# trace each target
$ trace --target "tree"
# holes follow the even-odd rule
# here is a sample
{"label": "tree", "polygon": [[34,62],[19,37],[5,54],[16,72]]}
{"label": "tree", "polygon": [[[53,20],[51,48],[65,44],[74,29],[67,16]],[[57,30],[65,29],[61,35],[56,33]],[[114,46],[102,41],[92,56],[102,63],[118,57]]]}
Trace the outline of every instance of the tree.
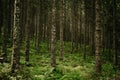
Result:
{"label": "tree", "polygon": [[20,28],[21,30],[20,25],[20,13],[21,15],[20,10],[20,0],[15,0],[14,5],[14,20],[13,33],[13,41],[12,54],[12,58],[11,62],[12,60],[11,67],[11,72],[13,73],[17,71],[19,69],[20,65]]}
{"label": "tree", "polygon": [[56,62],[55,49],[56,36],[56,32],[55,19],[55,11],[56,9],[55,4],[55,0],[52,0],[52,20],[51,33],[51,65],[52,67],[56,67]]}
{"label": "tree", "polygon": [[[3,17],[2,30],[1,29],[2,33],[1,31],[2,35],[2,45],[1,49],[2,51],[2,56],[6,61],[7,57],[7,44],[8,30],[8,19],[9,21],[8,16],[9,15],[7,11],[9,10],[9,5],[8,7],[9,3],[8,5],[9,0],[5,0],[7,1],[3,1]],[[6,7],[6,5],[7,5],[7,6]]]}
{"label": "tree", "polygon": [[114,58],[114,66],[117,66],[118,62],[117,61],[117,44],[115,43],[117,43],[116,30],[116,0],[113,0],[113,46]]}
{"label": "tree", "polygon": [[60,14],[59,12],[60,16],[60,60],[63,60],[63,0],[58,1],[60,2]]}
{"label": "tree", "polygon": [[100,19],[100,0],[95,0],[95,7],[96,15],[96,19],[95,23],[96,21],[95,28],[95,48],[96,60],[95,69],[97,73],[101,73],[101,29],[100,22],[101,24]]}
{"label": "tree", "polygon": [[86,59],[86,51],[87,39],[87,30],[86,30],[88,26],[88,0],[85,0],[84,5],[84,7],[85,11],[84,9],[85,15],[85,21],[84,34],[84,40],[83,53],[83,59]]}
{"label": "tree", "polygon": [[[0,23],[0,45],[2,42],[2,33],[1,35],[2,31],[3,21],[3,12],[2,14],[3,10],[3,4],[2,0],[0,0],[0,6],[1,4],[0,11],[1,11],[0,14],[0,20],[1,18]],[[0,54],[1,52],[1,47],[3,46],[0,46]]]}
{"label": "tree", "polygon": [[30,23],[31,21],[30,16],[31,18],[30,11],[30,4],[29,0],[26,0],[27,10],[26,24],[25,27],[25,43],[26,41],[25,50],[25,58],[26,64],[29,60],[30,48]]}
{"label": "tree", "polygon": [[90,20],[90,25],[91,23],[90,28],[91,28],[90,31],[91,34],[90,39],[91,42],[90,43],[91,48],[90,52],[90,56],[91,54],[93,56],[95,53],[95,40],[94,42],[95,33],[94,35],[95,29],[95,15],[94,17],[95,13],[95,0],[92,0],[92,4],[91,2],[92,6],[91,11],[90,15],[91,13]]}
{"label": "tree", "polygon": [[71,34],[72,40],[72,52],[73,52],[77,51],[78,47],[78,1],[77,0],[73,0],[71,4],[71,7],[72,11],[71,9],[72,16],[71,14],[72,18],[72,36]]}
{"label": "tree", "polygon": [[36,49],[38,54],[40,50],[39,48],[40,42],[40,23],[39,25],[40,21],[40,0],[39,3],[38,1],[39,5],[37,9],[38,13],[37,11],[36,18],[36,23],[37,21],[36,26],[36,34],[37,32],[36,36],[37,34],[36,39]]}
{"label": "tree", "polygon": [[80,27],[79,32],[80,30],[79,37],[79,43],[81,48],[82,46],[82,1],[80,0],[79,3],[80,4],[79,9],[80,9],[79,12],[80,15],[79,16],[80,19],[79,20],[80,23],[79,24]]}

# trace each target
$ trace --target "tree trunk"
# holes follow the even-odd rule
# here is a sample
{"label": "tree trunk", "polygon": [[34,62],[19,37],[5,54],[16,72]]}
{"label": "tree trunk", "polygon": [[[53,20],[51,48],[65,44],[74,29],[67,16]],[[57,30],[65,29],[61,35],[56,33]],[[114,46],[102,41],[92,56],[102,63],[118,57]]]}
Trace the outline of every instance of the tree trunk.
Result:
{"label": "tree trunk", "polygon": [[87,3],[88,5],[88,0],[85,0],[85,5],[84,3],[85,7],[84,6],[85,12],[84,10],[85,14],[85,18],[84,27],[85,25],[84,30],[84,39],[83,52],[83,59],[86,59],[86,51],[87,39],[87,30],[86,30],[88,26],[88,19],[87,21],[88,17],[88,12],[87,7],[88,9],[87,5],[88,7]]}
{"label": "tree trunk", "polygon": [[18,70],[20,66],[20,28],[21,30],[20,25],[20,13],[21,15],[20,10],[20,0],[15,0],[14,7],[14,20],[13,33],[13,43],[12,54],[12,58],[11,62],[12,60],[11,67],[11,72],[13,73],[17,71],[15,70]]}
{"label": "tree trunk", "polygon": [[27,15],[26,20],[25,33],[25,43],[26,41],[25,48],[25,58],[26,64],[29,60],[30,48],[30,19],[31,21],[30,16],[31,18],[30,13],[30,4],[29,0],[27,0],[26,4],[27,6]]}
{"label": "tree trunk", "polygon": [[96,19],[95,23],[96,21],[95,35],[95,43],[96,51],[95,49],[96,58],[96,62],[95,67],[96,65],[95,69],[97,73],[101,73],[101,32],[100,19],[100,0],[95,0],[95,7],[96,15]]}
{"label": "tree trunk", "polygon": [[56,67],[56,62],[55,49],[56,36],[56,32],[55,19],[55,10],[56,12],[55,4],[55,0],[52,0],[52,21],[51,34],[51,65],[52,67]]}
{"label": "tree trunk", "polygon": [[[39,44],[40,44],[40,24],[39,23],[40,23],[40,3],[39,3],[38,9],[37,10],[38,11],[37,14],[36,13],[37,17],[36,17],[37,19],[36,20],[37,23],[36,23],[36,33],[37,33],[37,37],[36,37],[36,49],[38,54],[40,52],[40,49],[39,50],[40,47]],[[40,2],[40,1],[39,1]]]}
{"label": "tree trunk", "polygon": [[95,29],[95,0],[93,0],[92,3],[91,18],[90,19],[91,23],[90,21],[91,25],[91,39],[90,45],[91,47],[90,54],[92,57],[95,53],[95,38],[94,40],[95,36],[95,33],[94,35]]}
{"label": "tree trunk", "polygon": [[63,60],[63,0],[58,1],[60,2],[60,60]]}
{"label": "tree trunk", "polygon": [[116,31],[116,0],[113,0],[113,46],[114,58],[114,66],[117,66],[118,62],[117,61],[117,45],[116,47],[117,43],[117,41],[116,37],[117,39],[116,34],[117,36]]}
{"label": "tree trunk", "polygon": [[80,8],[80,14],[79,12],[80,15],[79,16],[80,20],[79,18],[79,22],[80,30],[79,28],[80,32],[79,36],[80,34],[79,39],[80,47],[82,47],[82,5],[81,7],[82,1],[80,1],[80,5],[79,10]]}
{"label": "tree trunk", "polygon": [[11,1],[10,5],[11,3],[11,11],[10,9],[11,13],[10,11],[11,17],[11,31],[10,36],[11,34],[10,38],[11,36],[11,42],[10,46],[11,48],[13,44],[12,40],[13,42],[13,32],[14,20],[14,7],[13,3],[14,5],[14,0],[9,0]]}
{"label": "tree trunk", "polygon": [[1,49],[2,45],[1,47],[2,43],[2,32],[3,20],[3,13],[2,15],[3,9],[3,4],[2,0],[0,0],[0,6],[1,4],[0,11],[0,20],[1,18],[0,23],[0,55],[1,53]]}
{"label": "tree trunk", "polygon": [[[7,1],[3,1],[3,18],[2,31],[2,47],[1,48],[2,52],[2,56],[6,61],[7,57],[7,38],[9,33],[8,32],[8,12],[7,12],[9,9],[9,5],[8,7],[9,3],[8,5],[9,1],[8,0]],[[6,7],[6,5],[7,5],[7,6]]]}

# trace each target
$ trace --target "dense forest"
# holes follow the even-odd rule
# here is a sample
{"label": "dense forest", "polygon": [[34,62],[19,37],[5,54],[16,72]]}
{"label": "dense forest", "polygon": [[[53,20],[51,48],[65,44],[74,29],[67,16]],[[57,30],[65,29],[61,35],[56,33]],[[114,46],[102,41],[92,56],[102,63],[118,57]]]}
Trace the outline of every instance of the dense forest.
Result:
{"label": "dense forest", "polygon": [[120,80],[120,23],[120,0],[0,0],[0,80]]}

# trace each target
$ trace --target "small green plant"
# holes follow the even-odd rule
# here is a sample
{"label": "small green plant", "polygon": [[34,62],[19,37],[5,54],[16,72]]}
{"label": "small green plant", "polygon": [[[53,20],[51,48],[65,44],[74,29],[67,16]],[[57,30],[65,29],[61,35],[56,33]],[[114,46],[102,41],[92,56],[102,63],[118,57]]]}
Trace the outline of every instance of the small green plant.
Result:
{"label": "small green plant", "polygon": [[109,63],[105,63],[107,64],[103,64],[102,69],[103,69],[102,72],[102,76],[104,77],[108,77],[112,78],[114,76],[115,72],[113,68],[113,65]]}
{"label": "small green plant", "polygon": [[3,72],[0,71],[0,80],[10,80],[10,75],[9,77],[10,73],[9,72],[5,72],[1,71]]}
{"label": "small green plant", "polygon": [[10,80],[10,65],[9,64],[5,64],[5,62],[2,66],[4,67],[0,67],[0,80]]}
{"label": "small green plant", "polygon": [[62,71],[56,68],[52,68],[46,72],[45,75],[45,80],[59,80],[63,75]]}

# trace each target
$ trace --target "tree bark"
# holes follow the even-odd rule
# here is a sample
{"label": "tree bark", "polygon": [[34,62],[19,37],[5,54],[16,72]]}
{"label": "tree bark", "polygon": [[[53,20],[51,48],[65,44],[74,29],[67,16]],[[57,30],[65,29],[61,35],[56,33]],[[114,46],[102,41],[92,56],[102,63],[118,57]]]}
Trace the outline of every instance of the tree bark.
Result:
{"label": "tree bark", "polygon": [[60,0],[60,60],[63,60],[63,0]]}
{"label": "tree bark", "polygon": [[95,38],[94,40],[95,36],[95,33],[94,35],[95,29],[95,0],[92,1],[91,16],[90,19],[91,27],[90,25],[91,29],[91,36],[90,40],[91,38],[90,42],[91,40],[90,44],[91,48],[90,53],[91,56],[95,55]]}
{"label": "tree bark", "polygon": [[96,49],[95,50],[96,58],[96,62],[95,67],[96,65],[95,69],[97,73],[101,73],[101,29],[100,22],[101,24],[100,19],[100,0],[95,0],[95,7],[96,15],[96,19],[95,23],[96,21],[95,35],[95,45]]}
{"label": "tree bark", "polygon": [[[3,18],[2,29],[2,33],[1,31],[2,35],[1,34],[2,38],[2,47],[1,48],[2,52],[2,56],[6,61],[7,57],[7,38],[9,33],[8,32],[8,27],[9,29],[8,22],[9,24],[8,20],[9,22],[8,17],[8,12],[6,11],[9,11],[9,5],[8,7],[9,3],[9,0],[5,0],[7,1],[3,1]],[[6,7],[6,5],[7,5],[7,6]]]}
{"label": "tree bark", "polygon": [[20,13],[21,15],[20,10],[20,0],[15,0],[14,5],[14,20],[13,33],[13,41],[12,54],[12,58],[11,62],[12,60],[11,67],[11,72],[13,73],[17,71],[19,69],[20,65],[20,28],[21,30],[20,25]]}
{"label": "tree bark", "polygon": [[116,0],[113,0],[113,47],[114,57],[113,62],[114,60],[113,64],[114,62],[114,66],[117,66],[118,62],[117,57],[117,39],[116,34],[117,36],[116,31]]}
{"label": "tree bark", "polygon": [[55,4],[55,0],[52,0],[52,21],[51,34],[51,65],[52,67],[56,67],[56,62],[55,49],[56,36],[56,32],[55,19],[55,10],[56,12]]}
{"label": "tree bark", "polygon": [[36,49],[38,54],[40,51],[39,47],[40,48],[39,44],[40,46],[40,23],[39,25],[40,21],[40,2],[39,0],[39,5],[37,11],[38,11],[36,15],[37,15],[36,19],[37,17],[36,22],[37,22],[36,25],[36,31],[37,35],[36,40]]}
{"label": "tree bark", "polygon": [[25,46],[25,61],[26,63],[29,62],[29,58],[30,50],[30,19],[31,21],[30,16],[31,18],[30,13],[30,4],[29,0],[25,0],[28,2],[26,2],[27,8],[27,15],[26,20],[25,33],[25,43],[26,41]]}
{"label": "tree bark", "polygon": [[87,10],[88,6],[87,8],[88,4],[88,0],[85,0],[84,5],[85,5],[84,9],[85,9],[84,13],[85,11],[85,18],[84,27],[85,25],[84,30],[84,38],[83,51],[83,59],[86,59],[86,51],[87,39],[87,32],[88,22],[87,18],[88,20],[88,8]]}

